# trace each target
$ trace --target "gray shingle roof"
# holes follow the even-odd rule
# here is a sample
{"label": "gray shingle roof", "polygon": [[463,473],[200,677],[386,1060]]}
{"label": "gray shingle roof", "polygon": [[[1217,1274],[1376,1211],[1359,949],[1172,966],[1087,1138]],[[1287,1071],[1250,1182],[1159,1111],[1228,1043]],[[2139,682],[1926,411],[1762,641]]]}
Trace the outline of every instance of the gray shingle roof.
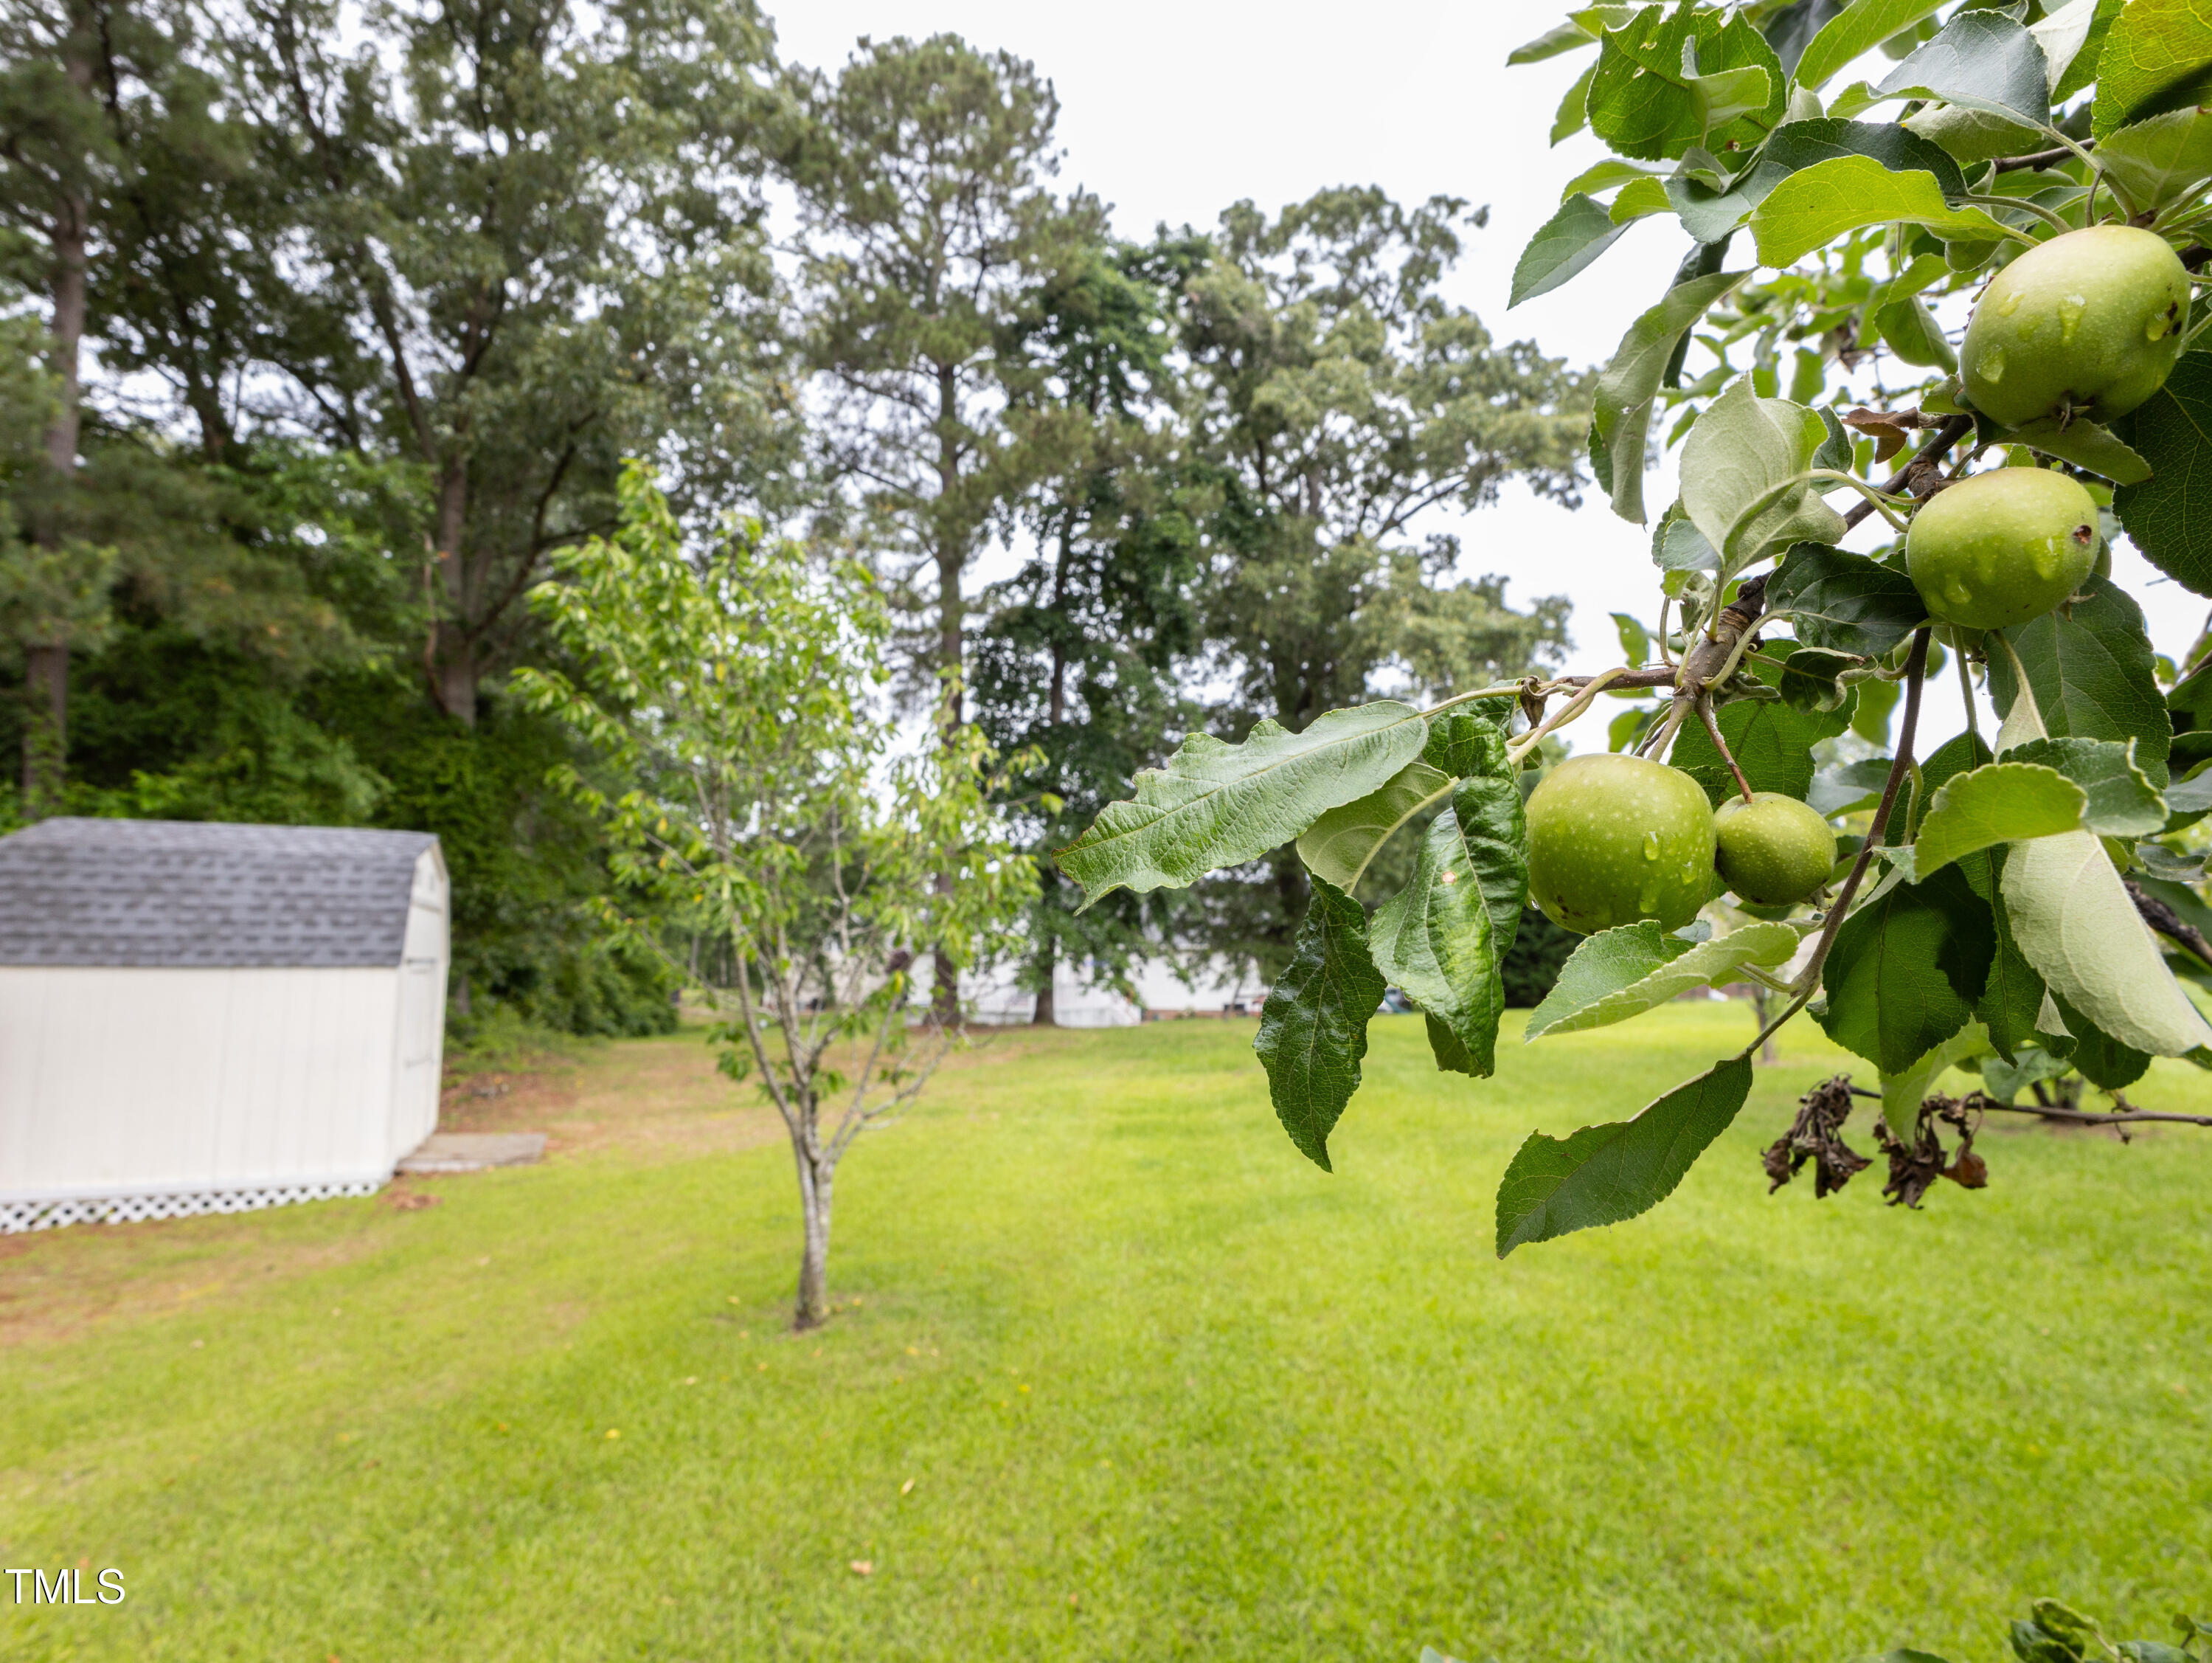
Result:
{"label": "gray shingle roof", "polygon": [[421,832],[337,828],[58,818],[0,838],[0,965],[150,966],[390,966],[401,961],[416,862],[437,839]]}

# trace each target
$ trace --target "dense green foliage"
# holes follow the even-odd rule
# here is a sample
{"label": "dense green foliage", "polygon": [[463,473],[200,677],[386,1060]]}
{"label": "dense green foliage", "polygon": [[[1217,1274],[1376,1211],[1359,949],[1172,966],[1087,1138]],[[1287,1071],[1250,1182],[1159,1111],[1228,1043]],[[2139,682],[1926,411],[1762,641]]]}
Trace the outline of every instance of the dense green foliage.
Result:
{"label": "dense green foliage", "polygon": [[[2055,1590],[2119,1636],[2166,1636],[2177,1608],[2209,1617],[2207,1375],[2206,1146],[2196,1136],[1987,1136],[1988,1191],[1947,1191],[1904,1220],[1858,1187],[1826,1203],[1748,1183],[1801,1079],[1849,1065],[1807,1021],[1793,1022],[1737,1122],[1641,1228],[1583,1233],[1498,1264],[1468,1221],[1530,1123],[1565,1138],[1601,1105],[1695,1072],[1749,1030],[1741,1002],[1673,1006],[1651,1020],[1520,1047],[1509,1024],[1494,1081],[1437,1075],[1416,1017],[1375,1023],[1358,1140],[1340,1140],[1335,1177],[1284,1158],[1241,1021],[1002,1038],[906,1121],[895,1159],[855,1162],[839,1197],[847,1248],[837,1316],[815,1334],[786,1326],[794,1199],[780,1132],[738,1154],[704,1152],[735,1106],[695,1038],[618,1043],[589,1058],[585,1098],[538,1122],[565,1137],[642,1115],[653,1136],[526,1169],[423,1183],[443,1203],[418,1212],[352,1200],[129,1231],[58,1230],[0,1260],[7,1564],[123,1566],[131,1599],[112,1610],[11,1608],[0,1657],[198,1663],[210,1657],[1137,1658],[1413,1663],[1425,1642],[1458,1659],[1840,1660],[1905,1646],[1964,1663],[2007,1656],[2006,1622]],[[2148,1088],[2174,1106],[2212,1111],[2212,1077],[2161,1061]],[[696,1120],[668,1118],[685,1067]]]}

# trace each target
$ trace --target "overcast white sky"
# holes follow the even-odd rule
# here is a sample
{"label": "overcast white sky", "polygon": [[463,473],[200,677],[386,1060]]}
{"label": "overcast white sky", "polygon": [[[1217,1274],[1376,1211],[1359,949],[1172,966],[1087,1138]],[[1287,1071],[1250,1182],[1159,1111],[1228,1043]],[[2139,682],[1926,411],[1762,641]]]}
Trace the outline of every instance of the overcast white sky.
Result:
{"label": "overcast white sky", "polygon": [[[1561,185],[1602,153],[1586,133],[1550,151],[1541,143],[1562,94],[1585,62],[1578,54],[1507,70],[1505,54],[1556,21],[1565,6],[1424,0],[1280,0],[1266,6],[1220,0],[1125,0],[1109,9],[1000,0],[811,0],[776,13],[782,56],[830,69],[843,62],[858,38],[950,32],[1027,57],[1054,81],[1062,103],[1063,183],[1087,186],[1112,205],[1118,230],[1141,237],[1159,222],[1211,228],[1223,207],[1248,196],[1270,211],[1329,185],[1378,183],[1402,201],[1448,193],[1492,204],[1488,229],[1470,234],[1468,255],[1449,286],[1501,339],[1528,338],[1578,363],[1603,362],[1635,315],[1654,302],[1687,241],[1669,216],[1642,221],[1577,281],[1507,313],[1511,268],[1529,236],[1557,208]],[[1620,661],[1608,612],[1620,608],[1656,621],[1657,599],[1646,533],[1614,517],[1598,495],[1574,513],[1517,492],[1461,524],[1468,573],[1506,573],[1516,603],[1560,593],[1574,600],[1572,668],[1588,672]],[[2170,655],[2185,649],[2205,618],[2205,605],[2121,548],[2115,572],[2145,606],[2154,642]],[[1954,679],[1931,691],[1929,736],[1940,739],[1961,727]],[[1586,720],[1577,749],[1602,748],[1603,734]],[[1655,478],[1646,500],[1668,502],[1672,482]]]}

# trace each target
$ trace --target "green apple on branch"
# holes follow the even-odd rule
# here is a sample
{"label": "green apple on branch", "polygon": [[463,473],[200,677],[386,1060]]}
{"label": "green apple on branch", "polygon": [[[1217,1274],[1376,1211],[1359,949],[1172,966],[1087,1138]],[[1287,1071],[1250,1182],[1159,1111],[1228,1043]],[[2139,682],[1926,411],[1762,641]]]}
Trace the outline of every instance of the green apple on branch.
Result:
{"label": "green apple on branch", "polygon": [[[2118,1095],[2163,1056],[2212,1065],[2212,1032],[2186,987],[2212,982],[2201,863],[2176,839],[2212,807],[2211,660],[2164,665],[2102,551],[2119,533],[2182,589],[2212,597],[2212,17],[2173,0],[2026,0],[1981,7],[1908,0],[1754,0],[1753,4],[1589,5],[1511,55],[1516,64],[1587,54],[1547,137],[1590,130],[1613,154],[1571,180],[1515,270],[1513,303],[1572,281],[1620,241],[1675,227],[1680,259],[1593,382],[1589,466],[1615,515],[1649,530],[1659,629],[1623,629],[1628,661],[1604,673],[1471,686],[1426,710],[1386,699],[1324,714],[1296,734],[1264,722],[1237,743],[1195,734],[1057,857],[1087,896],[1182,885],[1295,843],[1312,901],[1255,1041],[1277,1112],[1297,1148],[1326,1168],[1385,986],[1420,1008],[1440,1070],[1486,1077],[1504,1005],[1499,968],[1525,900],[1586,937],[1523,1030],[1526,1041],[1627,1020],[1696,987],[1751,981],[1776,995],[1779,1013],[1741,1049],[1619,1119],[1524,1142],[1498,1186],[1497,1251],[1632,1217],[1660,1202],[1743,1106],[1759,1043],[1802,1010],[1872,1068],[1893,1197],[1917,1203],[1938,1121],[1957,1126],[2034,1089],[2041,1112],[2119,1123],[2146,1116]],[[1543,768],[1544,742],[1608,694],[1657,700],[1613,722],[1613,751]],[[1925,680],[1946,663],[1960,676],[1968,731],[1929,745],[1920,731]],[[1419,840],[1412,876],[1392,895],[1364,893],[1377,849],[1397,835]],[[2042,1106],[2042,1082],[2064,1071],[2114,1094],[2111,1113]],[[1678,452],[1680,496],[1654,513],[1644,485],[1654,444]],[[1887,754],[1818,771],[1846,729]],[[1982,1075],[1964,1113],[1936,1085],[1959,1067]],[[1891,541],[1868,553],[1842,545],[1875,516]],[[1839,867],[1838,825],[1857,839]]]}

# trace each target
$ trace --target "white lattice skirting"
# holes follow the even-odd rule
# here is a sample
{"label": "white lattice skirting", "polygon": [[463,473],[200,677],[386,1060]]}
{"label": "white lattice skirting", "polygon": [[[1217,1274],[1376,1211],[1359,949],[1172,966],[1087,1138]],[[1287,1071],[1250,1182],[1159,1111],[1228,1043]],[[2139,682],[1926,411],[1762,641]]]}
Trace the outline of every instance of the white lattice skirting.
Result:
{"label": "white lattice skirting", "polygon": [[15,1234],[88,1222],[124,1223],[213,1214],[230,1214],[340,1197],[361,1197],[374,1194],[382,1186],[382,1179],[364,1179],[261,1187],[94,1197],[0,1200],[0,1234]]}

